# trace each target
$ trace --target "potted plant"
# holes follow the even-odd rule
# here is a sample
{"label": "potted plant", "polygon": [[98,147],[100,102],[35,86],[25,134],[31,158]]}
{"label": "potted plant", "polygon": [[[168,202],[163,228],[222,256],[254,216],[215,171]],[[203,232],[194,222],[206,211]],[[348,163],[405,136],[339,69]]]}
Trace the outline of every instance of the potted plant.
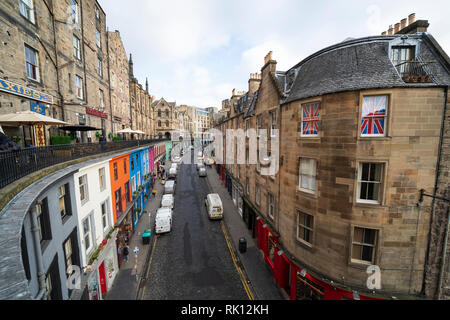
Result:
{"label": "potted plant", "polygon": [[138,191],[142,191],[143,188],[141,184],[138,188]]}
{"label": "potted plant", "polygon": [[135,191],[133,193],[133,199],[137,198],[138,193],[139,192]]}

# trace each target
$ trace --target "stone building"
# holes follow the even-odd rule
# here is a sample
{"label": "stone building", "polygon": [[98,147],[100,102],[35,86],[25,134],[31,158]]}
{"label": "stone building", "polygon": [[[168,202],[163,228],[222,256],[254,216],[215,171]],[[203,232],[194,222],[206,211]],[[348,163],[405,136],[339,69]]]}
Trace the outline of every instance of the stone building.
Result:
{"label": "stone building", "polygon": [[[56,26],[60,87],[65,117],[65,121],[75,125],[85,125],[97,128],[106,136],[110,136],[112,132],[110,95],[109,88],[108,58],[106,28],[106,15],[97,1],[70,0],[54,2],[54,11]],[[92,131],[78,133],[77,140],[81,142],[98,141]]]}
{"label": "stone building", "polygon": [[157,100],[152,103],[153,113],[154,117],[155,131],[156,136],[161,138],[162,137],[171,138],[174,131],[178,129],[176,125],[178,121],[178,110],[176,106],[176,102],[168,102],[163,98],[159,99],[161,100]]}
{"label": "stone building", "polygon": [[[59,36],[54,29],[52,14],[53,7],[48,8],[42,1],[21,1],[5,0],[0,3],[0,90],[0,114],[7,114],[22,111],[27,111],[31,110],[49,116],[64,120],[64,114],[62,108],[58,77],[56,70],[58,65],[57,50],[55,43]],[[33,133],[31,127],[22,128],[3,125],[3,129],[6,135],[14,139],[20,146],[39,145],[45,145],[54,131],[50,132],[50,128],[36,127]],[[32,136],[38,137],[35,141]]]}
{"label": "stone building", "polygon": [[119,30],[114,32],[108,32],[107,36],[109,55],[108,53],[109,63],[110,83],[112,112],[113,134],[117,137],[117,131],[127,128],[131,128],[130,104],[129,71],[129,66],[127,54],[122,41]]}
{"label": "stone building", "polygon": [[[267,131],[267,142],[261,144],[269,151],[256,152],[257,164],[248,163],[253,147],[249,135],[245,137],[245,166],[228,163],[218,169],[243,218],[258,239],[258,245],[278,284],[291,299],[341,299],[410,298],[414,296],[435,298],[440,285],[441,299],[448,295],[448,248],[448,154],[448,122],[445,117],[450,79],[450,60],[431,35],[421,32],[425,22],[412,20],[395,34],[349,40],[321,50],[284,72],[276,70],[276,62],[268,53],[262,67],[259,88],[257,84],[231,105],[230,117],[216,127],[225,133],[226,129],[262,129]],[[421,189],[447,200],[426,198],[417,206]],[[223,157],[230,154],[238,159],[240,152],[225,145]],[[274,164],[280,168],[277,174],[263,173],[263,169]],[[278,158],[271,148],[277,137],[278,128],[280,145]],[[258,133],[257,140],[266,139]],[[408,28],[406,36],[400,31]]]}

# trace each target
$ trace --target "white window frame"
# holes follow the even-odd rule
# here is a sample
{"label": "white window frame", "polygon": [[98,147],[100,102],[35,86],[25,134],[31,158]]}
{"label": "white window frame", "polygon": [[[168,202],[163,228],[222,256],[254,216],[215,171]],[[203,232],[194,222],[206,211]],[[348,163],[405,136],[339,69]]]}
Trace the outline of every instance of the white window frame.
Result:
{"label": "white window frame", "polygon": [[96,30],[96,43],[97,47],[101,49],[101,33],[97,28]]}
{"label": "white window frame", "polygon": [[102,89],[99,89],[98,93],[99,95],[99,107],[101,108],[105,108],[104,93]]}
{"label": "white window frame", "polygon": [[[305,245],[311,246],[313,245],[314,233],[314,216],[298,210],[297,213],[297,218],[296,239],[302,243],[307,244]],[[306,240],[299,237],[299,232],[300,228],[307,229],[310,233],[310,239],[311,243]],[[300,215],[302,214],[311,217],[312,225],[313,226],[305,226],[304,221],[300,222]]]}
{"label": "white window frame", "polygon": [[77,0],[71,0],[71,15],[72,21],[74,24],[78,24],[79,22],[79,5]]}
{"label": "white window frame", "polygon": [[[61,218],[63,218],[67,216],[67,209],[65,205],[65,198],[66,194],[65,189],[65,185],[63,185],[58,188],[58,198],[60,209],[60,214]],[[64,215],[61,214],[62,210],[63,209],[64,211]],[[61,201],[62,199],[62,204],[63,208],[62,208],[61,207]]]}
{"label": "white window frame", "polygon": [[[389,109],[390,99],[389,95],[385,94],[381,94],[379,95],[367,95],[362,97],[362,100],[360,114],[360,118],[361,120],[359,126],[359,131],[360,137],[364,138],[379,137],[387,137],[388,119]],[[363,111],[365,100],[369,98],[376,98],[378,97],[386,97],[386,109],[384,117],[384,123],[383,134],[363,134],[362,131],[362,122],[364,118],[368,118],[363,116]]]}
{"label": "white window frame", "polygon": [[76,59],[81,60],[81,44],[80,40],[77,36],[73,35],[73,46],[74,50],[73,54]]}
{"label": "white window frame", "polygon": [[[88,179],[87,174],[84,175],[79,177],[79,185],[80,199],[81,205],[83,205],[87,202],[89,201],[88,184]],[[85,197],[83,198],[82,199],[82,194],[84,194]],[[83,188],[83,192],[82,191]]]}
{"label": "white window frame", "polygon": [[[92,249],[94,244],[93,245],[93,240],[94,238],[92,233],[92,229],[91,216],[89,215],[82,221],[83,239],[85,252],[87,257],[88,255]],[[90,246],[86,247],[86,238],[89,237],[89,245]],[[84,226],[87,225],[87,228]]]}
{"label": "white window frame", "polygon": [[[315,194],[317,190],[317,160],[313,158],[311,158],[301,157],[299,163],[299,179],[298,190],[311,194]],[[311,189],[302,187],[303,176],[304,177],[308,177],[314,180],[314,189]],[[313,168],[309,168],[312,172],[312,174],[304,173],[302,171],[302,162],[305,161],[312,161],[309,163],[313,163]]]}
{"label": "white window frame", "polygon": [[99,57],[98,59],[97,62],[97,73],[102,79],[103,77],[103,66],[102,61]]}
{"label": "white window frame", "polygon": [[[373,204],[377,205],[381,204],[383,190],[384,174],[386,166],[385,163],[381,162],[376,162],[362,161],[358,163],[358,167],[357,194],[357,203],[369,204]],[[370,165],[374,164],[381,167],[379,173],[380,177],[380,181],[363,181],[362,178],[362,171],[363,173],[362,166],[366,164],[369,164],[369,169],[370,171]],[[360,198],[361,194],[361,184],[364,183],[369,183],[378,184],[378,199],[376,200],[362,199]],[[369,176],[370,176],[370,172],[369,171]]]}
{"label": "white window frame", "polygon": [[[108,203],[109,202],[105,201],[100,204],[100,208],[102,223],[103,231],[105,234],[108,230],[110,226],[109,216]],[[103,211],[103,206],[105,209],[105,211]]]}
{"label": "white window frame", "polygon": [[100,192],[105,191],[106,189],[106,171],[104,167],[99,169],[99,186]]}
{"label": "white window frame", "polygon": [[136,184],[136,180],[135,176],[132,176],[131,179],[133,190],[133,192],[137,191]]}
{"label": "white window frame", "polygon": [[[365,264],[366,265],[371,265],[375,263],[377,251],[377,246],[379,235],[379,229],[374,228],[370,228],[359,226],[352,226],[352,233],[351,244],[350,261],[353,263]],[[363,242],[356,242],[355,239],[355,230],[356,228],[363,229],[363,231],[366,230],[371,230],[375,231],[375,235],[374,244],[367,243]],[[354,247],[355,245],[360,246],[365,246],[372,247],[372,257],[371,261],[364,260],[358,259],[353,258]],[[363,237],[364,239],[364,234]]]}
{"label": "white window frame", "polygon": [[82,101],[84,98],[84,91],[83,82],[83,78],[82,78],[77,75],[75,75],[75,80],[76,94],[77,98],[81,99]]}
{"label": "white window frame", "polygon": [[[25,62],[26,68],[27,78],[38,82],[40,81],[40,75],[39,58],[39,54],[37,50],[26,44],[25,45]],[[34,62],[35,64],[32,63],[27,60],[27,49],[31,51],[33,54],[34,58]],[[29,76],[28,71],[28,65],[30,65],[33,67],[36,74],[36,78]]]}
{"label": "white window frame", "polygon": [[[19,11],[22,17],[23,17],[32,23],[35,24],[35,16],[34,1],[32,0],[19,0]],[[25,11],[25,12],[23,11],[24,9]]]}

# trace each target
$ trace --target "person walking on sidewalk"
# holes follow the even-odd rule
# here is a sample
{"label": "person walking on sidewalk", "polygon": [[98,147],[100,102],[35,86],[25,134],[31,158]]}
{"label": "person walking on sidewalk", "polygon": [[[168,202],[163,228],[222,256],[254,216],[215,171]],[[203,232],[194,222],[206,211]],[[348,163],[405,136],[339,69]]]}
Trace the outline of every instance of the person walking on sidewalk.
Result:
{"label": "person walking on sidewalk", "polygon": [[130,246],[126,245],[123,250],[123,253],[127,262],[128,262],[129,258],[129,247]]}

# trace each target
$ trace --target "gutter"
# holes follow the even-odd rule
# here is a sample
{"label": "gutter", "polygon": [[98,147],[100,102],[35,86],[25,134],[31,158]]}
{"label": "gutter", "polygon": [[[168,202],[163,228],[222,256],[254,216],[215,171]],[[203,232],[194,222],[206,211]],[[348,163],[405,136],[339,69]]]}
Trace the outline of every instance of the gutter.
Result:
{"label": "gutter", "polygon": [[46,292],[45,274],[44,271],[43,260],[40,242],[39,231],[37,216],[35,213],[31,212],[31,229],[33,236],[33,242],[35,254],[37,265],[37,269],[39,289],[38,295],[32,299],[34,300],[42,300]]}

